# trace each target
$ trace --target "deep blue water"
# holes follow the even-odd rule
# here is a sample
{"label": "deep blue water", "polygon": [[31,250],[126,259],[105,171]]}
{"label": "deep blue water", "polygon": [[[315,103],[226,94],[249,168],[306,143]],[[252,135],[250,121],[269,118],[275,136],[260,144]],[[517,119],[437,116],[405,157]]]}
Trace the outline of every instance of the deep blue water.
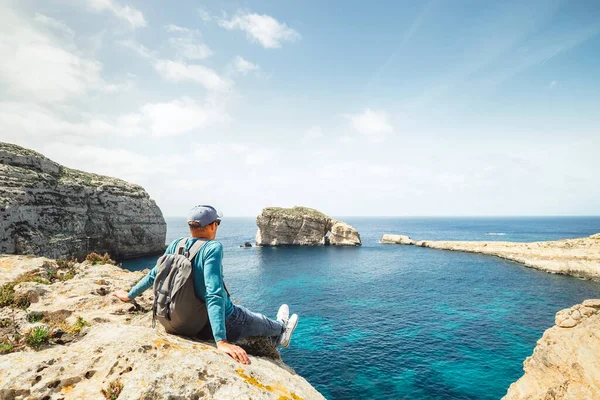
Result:
{"label": "deep blue water", "polygon": [[[358,218],[343,218],[361,232],[363,246],[358,248],[318,247],[238,248],[245,241],[253,241],[256,227],[253,219],[223,219],[217,237],[225,246],[224,268],[226,281],[235,301],[273,318],[280,303],[288,303],[292,311],[300,314],[300,321],[289,348],[282,351],[284,360],[329,399],[500,399],[510,384],[522,375],[522,363],[531,353],[543,331],[553,325],[555,312],[589,298],[600,297],[600,283],[545,273],[494,257],[429,249],[411,246],[385,245],[377,243],[383,233],[401,233],[419,239],[535,241],[585,236],[600,232],[600,217],[564,218]],[[187,235],[187,227],[183,218],[168,219],[168,241]],[[124,268],[140,269],[153,267],[156,257],[125,262]]]}

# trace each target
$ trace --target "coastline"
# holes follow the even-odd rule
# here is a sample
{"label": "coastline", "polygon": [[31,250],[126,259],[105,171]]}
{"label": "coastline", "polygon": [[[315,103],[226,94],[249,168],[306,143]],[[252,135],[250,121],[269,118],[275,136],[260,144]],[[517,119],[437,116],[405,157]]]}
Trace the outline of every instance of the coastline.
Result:
{"label": "coastline", "polygon": [[495,256],[501,258],[521,263],[525,266],[550,273],[568,275],[576,277],[598,281],[600,280],[600,232],[589,237],[541,242],[511,242],[489,241],[434,241],[426,240],[416,241],[407,236],[386,234],[382,238],[380,243],[410,245],[435,249],[466,252]]}

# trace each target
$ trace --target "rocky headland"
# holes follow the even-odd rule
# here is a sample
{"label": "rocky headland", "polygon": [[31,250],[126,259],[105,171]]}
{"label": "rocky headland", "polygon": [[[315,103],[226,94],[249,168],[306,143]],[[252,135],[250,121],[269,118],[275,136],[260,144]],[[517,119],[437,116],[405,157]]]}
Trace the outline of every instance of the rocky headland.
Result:
{"label": "rocky headland", "polygon": [[38,153],[15,145],[0,142],[0,253],[17,254],[32,254],[55,258],[70,256],[82,257],[92,251],[109,253],[116,258],[129,258],[158,253],[165,250],[166,224],[159,208],[142,187],[122,180],[71,169],[60,165]]}
{"label": "rocky headland", "polygon": [[151,328],[152,291],[146,291],[134,304],[122,302],[110,294],[114,289],[129,289],[143,276],[143,272],[130,272],[110,264],[111,260],[94,257],[82,263],[77,263],[30,256],[0,256],[0,399],[269,399],[324,399],[310,384],[282,362],[277,351],[258,341],[249,340],[239,344],[252,353],[250,366],[239,364],[215,348],[214,344],[167,334],[161,327]]}
{"label": "rocky headland", "polygon": [[567,239],[554,241],[529,243],[490,241],[413,241],[409,236],[384,234],[380,243],[393,243],[418,246],[438,249],[476,253],[491,255],[518,262],[530,267],[552,273],[570,275],[587,279],[600,280],[600,233],[585,238]]}
{"label": "rocky headland", "polygon": [[531,400],[535,399],[554,400],[569,400],[600,399],[600,299],[591,299],[557,313],[554,326],[546,331],[538,342],[532,356],[528,357],[524,363],[524,375],[516,382],[510,386],[504,400]]}
{"label": "rocky headland", "polygon": [[256,221],[258,228],[256,235],[256,246],[284,246],[288,245],[307,246],[329,245],[350,246],[361,246],[360,236],[357,230],[348,224],[334,219],[314,209],[303,207],[284,208],[274,207],[269,207],[262,210]]}

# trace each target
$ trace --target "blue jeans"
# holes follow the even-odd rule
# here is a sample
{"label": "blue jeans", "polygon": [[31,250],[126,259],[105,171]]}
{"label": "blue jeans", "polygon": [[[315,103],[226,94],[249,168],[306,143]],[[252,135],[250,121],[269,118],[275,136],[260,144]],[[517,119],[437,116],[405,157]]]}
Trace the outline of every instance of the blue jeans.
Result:
{"label": "blue jeans", "polygon": [[242,306],[234,305],[234,311],[229,318],[225,321],[227,337],[228,342],[235,342],[246,337],[259,336],[271,337],[275,343],[278,343],[279,339],[285,328],[281,322],[272,320],[261,314],[252,312]]}

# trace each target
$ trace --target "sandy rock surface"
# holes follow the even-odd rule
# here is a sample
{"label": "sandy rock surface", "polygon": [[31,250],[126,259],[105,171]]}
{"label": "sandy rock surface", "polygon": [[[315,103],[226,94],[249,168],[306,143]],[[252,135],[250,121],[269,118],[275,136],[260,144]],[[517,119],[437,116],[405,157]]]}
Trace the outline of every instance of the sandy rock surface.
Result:
{"label": "sandy rock surface", "polygon": [[256,235],[256,246],[265,246],[299,245],[303,246],[332,244],[333,245],[354,246],[361,245],[360,235],[356,229],[346,223],[334,219],[316,210],[305,207],[282,208],[274,207],[264,208],[256,220],[258,228]]}
{"label": "sandy rock surface", "polygon": [[[277,357],[273,359],[251,356],[252,364],[246,366],[236,362],[215,348],[213,344],[166,334],[160,326],[151,328],[152,292],[148,291],[136,299],[136,304],[124,303],[109,294],[115,289],[130,289],[142,276],[144,272],[129,272],[110,264],[94,265],[88,262],[69,266],[72,276],[65,278],[52,260],[30,257],[29,264],[24,256],[0,256],[0,283],[5,288],[20,277],[26,276],[30,279],[14,285],[13,292],[15,301],[24,302],[24,306],[0,306],[0,345],[15,344],[15,348],[7,354],[0,353],[0,399],[105,399],[118,392],[119,399],[324,399],[306,380],[296,374]],[[28,344],[26,339],[36,328],[50,331],[50,338],[37,349]],[[53,268],[57,269],[64,280],[49,283]]]}
{"label": "sandy rock surface", "polygon": [[379,243],[392,244],[399,244],[412,245],[417,243],[413,240],[408,236],[402,235],[388,234],[384,234],[381,239]]}
{"label": "sandy rock surface", "polygon": [[[545,242],[522,243],[518,242],[474,241],[414,241],[406,236],[399,242],[394,242],[401,244],[413,244],[417,246],[439,249],[477,253],[496,256],[521,263],[527,266],[548,272],[569,275],[596,280],[600,280],[600,234],[596,234],[589,237]],[[385,237],[397,235],[384,235],[383,241]]]}
{"label": "sandy rock surface", "polygon": [[102,253],[108,252],[115,258],[133,257],[163,251],[165,246],[166,224],[159,208],[142,187],[117,179],[75,170],[62,166],[35,152],[15,145],[0,142],[0,253],[19,254],[33,254],[54,258],[69,256],[84,256],[93,251]]}
{"label": "sandy rock surface", "polygon": [[511,385],[504,399],[509,400],[538,400],[587,400],[600,399],[600,299],[591,299],[565,310],[559,311],[556,316],[556,326],[547,330],[537,344],[532,356],[528,357],[524,363],[524,375],[516,382]]}

